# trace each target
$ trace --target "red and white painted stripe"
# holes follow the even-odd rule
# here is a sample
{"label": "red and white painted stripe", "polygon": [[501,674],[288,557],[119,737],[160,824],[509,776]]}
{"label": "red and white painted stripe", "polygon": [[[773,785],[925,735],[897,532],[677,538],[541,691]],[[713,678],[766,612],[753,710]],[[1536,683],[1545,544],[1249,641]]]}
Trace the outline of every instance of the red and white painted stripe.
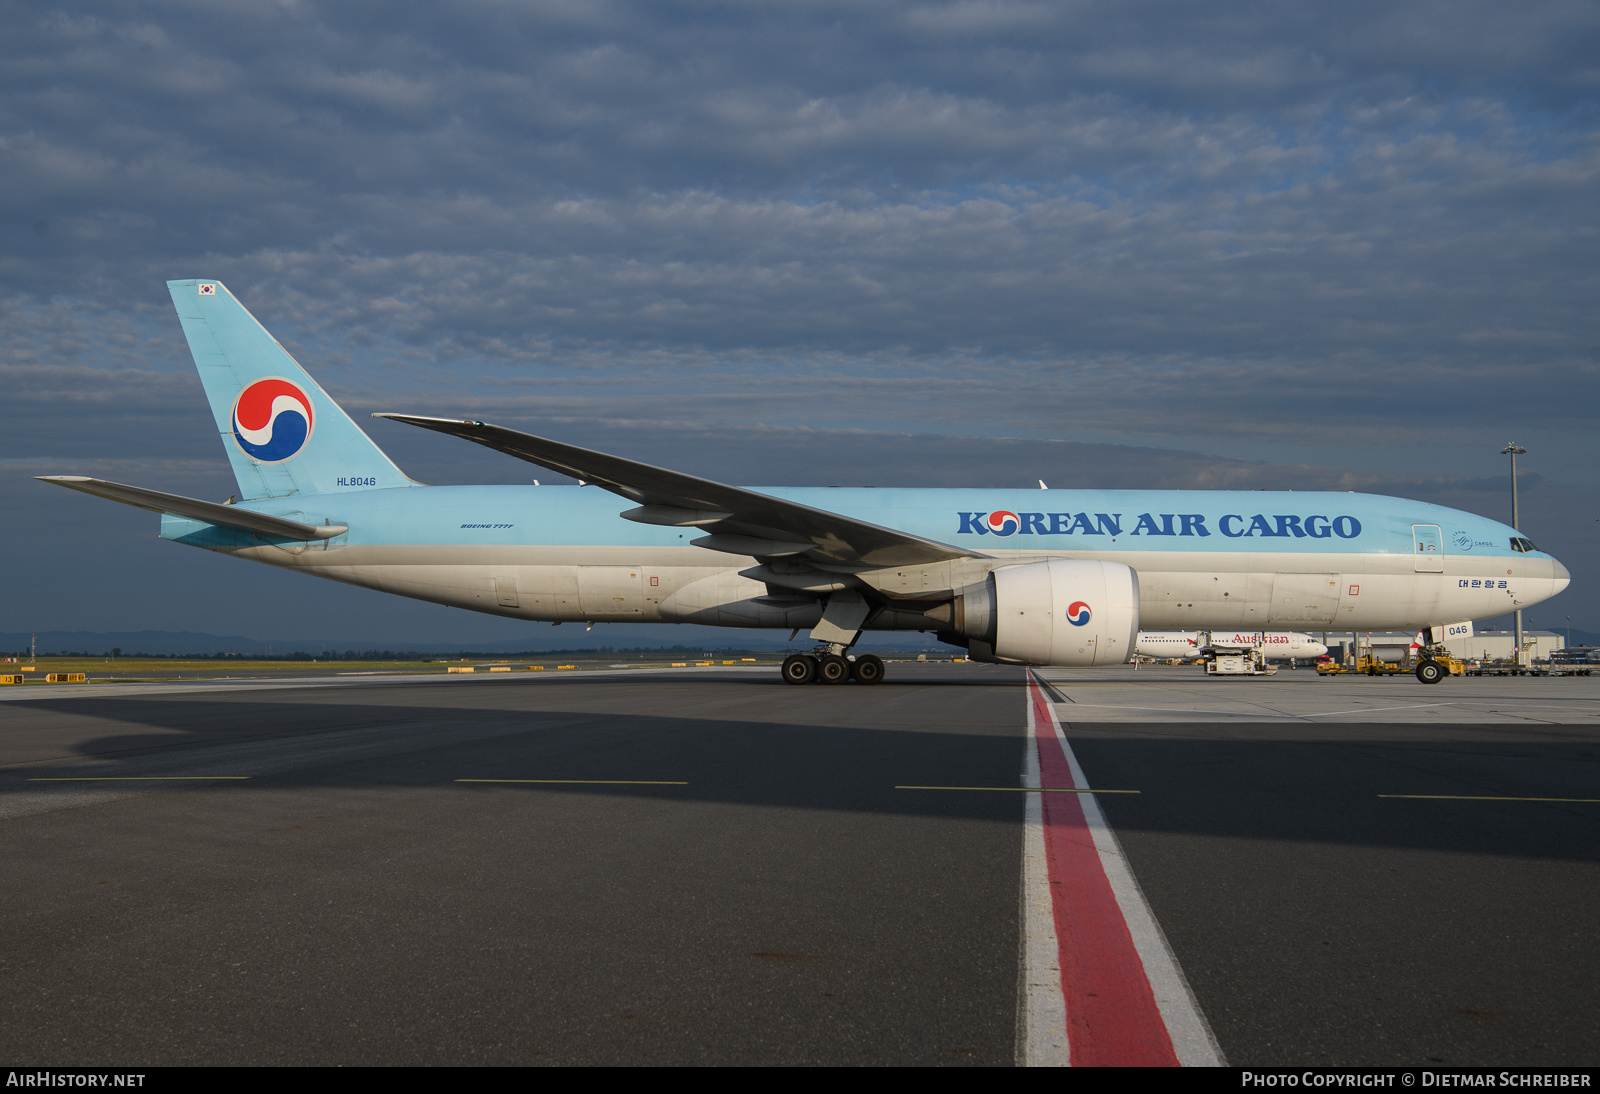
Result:
{"label": "red and white painted stripe", "polygon": [[[1034,1066],[1220,1066],[1225,1061],[1093,795],[1042,792],[1028,795],[1024,865],[1024,1021],[1019,1062]],[[1051,702],[1029,672],[1027,787],[1085,788],[1089,785],[1064,735]]]}

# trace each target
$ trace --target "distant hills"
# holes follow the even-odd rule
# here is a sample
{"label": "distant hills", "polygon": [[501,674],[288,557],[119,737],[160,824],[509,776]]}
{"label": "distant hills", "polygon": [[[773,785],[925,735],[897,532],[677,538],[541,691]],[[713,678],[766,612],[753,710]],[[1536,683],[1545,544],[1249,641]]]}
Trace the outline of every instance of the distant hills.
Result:
{"label": "distant hills", "polygon": [[[474,653],[497,655],[527,652],[653,650],[711,651],[715,650],[774,651],[811,644],[803,632],[792,644],[767,632],[742,632],[734,629],[689,635],[678,628],[664,627],[659,639],[641,638],[634,633],[608,634],[599,629],[586,633],[581,626],[549,631],[549,637],[531,633],[527,638],[482,642],[422,642],[372,638],[331,640],[267,640],[184,631],[174,632],[150,630],[129,632],[37,631],[37,649],[40,655],[77,654],[99,657],[120,649],[120,656],[213,656],[224,654],[266,658],[283,657],[298,653],[335,658],[348,654],[411,654],[436,655]],[[873,636],[872,649],[940,649],[931,636],[914,633]],[[0,655],[26,654],[32,636],[27,632],[0,632]]]}
{"label": "distant hills", "polygon": [[[251,655],[264,654],[272,646],[282,653],[294,648],[288,644],[264,642],[240,636],[219,636],[201,633],[146,630],[133,632],[40,631],[36,634],[38,654],[77,653],[98,656],[119,648],[125,656],[238,653]],[[0,649],[11,655],[27,652],[34,635],[24,632],[0,632]]]}

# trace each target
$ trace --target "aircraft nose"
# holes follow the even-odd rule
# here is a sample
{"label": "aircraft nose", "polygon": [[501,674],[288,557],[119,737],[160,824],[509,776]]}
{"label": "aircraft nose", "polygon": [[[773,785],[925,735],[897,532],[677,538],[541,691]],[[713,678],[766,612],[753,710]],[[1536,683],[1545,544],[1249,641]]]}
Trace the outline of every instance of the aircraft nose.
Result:
{"label": "aircraft nose", "polygon": [[1328,651],[1328,646],[1318,642],[1309,643],[1309,648],[1313,656],[1319,657],[1327,655]]}
{"label": "aircraft nose", "polygon": [[1559,593],[1570,585],[1570,573],[1566,567],[1557,560],[1552,559],[1552,570],[1554,585],[1554,593]]}

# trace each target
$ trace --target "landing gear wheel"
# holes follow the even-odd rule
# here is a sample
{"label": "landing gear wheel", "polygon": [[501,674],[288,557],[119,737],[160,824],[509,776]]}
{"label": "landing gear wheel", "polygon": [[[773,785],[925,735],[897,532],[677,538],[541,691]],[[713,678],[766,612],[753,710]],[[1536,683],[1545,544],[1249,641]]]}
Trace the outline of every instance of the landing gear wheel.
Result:
{"label": "landing gear wheel", "polygon": [[850,663],[842,656],[827,654],[819,659],[817,677],[820,682],[826,684],[842,684],[849,681],[851,673]]}
{"label": "landing gear wheel", "polygon": [[874,655],[867,654],[858,656],[851,666],[851,676],[858,684],[867,685],[877,684],[883,679],[885,672],[884,665],[881,659]]}
{"label": "landing gear wheel", "polygon": [[786,658],[782,664],[781,673],[785,683],[799,685],[812,683],[818,675],[818,664],[816,658],[803,654],[795,654]]}
{"label": "landing gear wheel", "polygon": [[1442,680],[1444,673],[1444,669],[1438,662],[1431,660],[1425,660],[1417,665],[1415,672],[1417,677],[1423,684],[1436,684]]}

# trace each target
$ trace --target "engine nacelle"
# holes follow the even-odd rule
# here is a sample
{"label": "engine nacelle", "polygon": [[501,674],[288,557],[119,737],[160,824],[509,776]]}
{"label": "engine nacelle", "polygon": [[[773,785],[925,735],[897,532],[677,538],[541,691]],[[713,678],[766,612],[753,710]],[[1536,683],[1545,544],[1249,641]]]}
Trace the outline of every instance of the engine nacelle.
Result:
{"label": "engine nacelle", "polygon": [[1139,628],[1138,575],[1125,564],[1096,560],[1053,559],[1048,561],[1000,568],[992,572],[983,583],[963,590],[953,606],[955,632],[966,638],[974,659],[1043,665],[1084,666],[1123,664],[1133,656]]}

